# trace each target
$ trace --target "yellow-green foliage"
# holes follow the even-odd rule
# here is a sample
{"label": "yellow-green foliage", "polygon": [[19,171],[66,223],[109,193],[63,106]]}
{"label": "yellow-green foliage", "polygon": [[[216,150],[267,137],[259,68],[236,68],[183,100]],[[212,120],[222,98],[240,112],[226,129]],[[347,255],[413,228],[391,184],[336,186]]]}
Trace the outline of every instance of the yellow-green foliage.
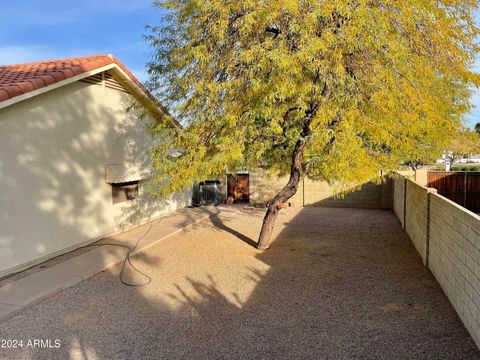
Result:
{"label": "yellow-green foliage", "polygon": [[[159,193],[169,193],[193,182],[242,167],[249,168],[261,166],[280,174],[288,173],[294,144],[299,138],[307,117],[311,122],[303,164],[307,176],[334,181],[358,183],[370,179],[381,170],[388,171],[404,161],[424,158],[443,145],[448,136],[461,124],[463,114],[468,111],[471,85],[479,84],[478,76],[471,71],[477,49],[474,40],[478,32],[471,15],[478,2],[471,0],[350,0],[172,0],[156,2],[164,15],[159,25],[150,29],[149,39],[154,49],[154,59],[149,65],[150,85],[185,127],[172,130],[160,123],[153,128],[154,133],[166,140],[153,151]],[[167,156],[170,148],[183,149],[184,155],[178,159]]]}
{"label": "yellow-green foliage", "polygon": [[452,156],[452,160],[465,156],[469,156],[473,154],[480,154],[480,135],[476,132],[471,130],[465,129],[461,129],[456,133],[452,134],[448,146],[447,150]]}

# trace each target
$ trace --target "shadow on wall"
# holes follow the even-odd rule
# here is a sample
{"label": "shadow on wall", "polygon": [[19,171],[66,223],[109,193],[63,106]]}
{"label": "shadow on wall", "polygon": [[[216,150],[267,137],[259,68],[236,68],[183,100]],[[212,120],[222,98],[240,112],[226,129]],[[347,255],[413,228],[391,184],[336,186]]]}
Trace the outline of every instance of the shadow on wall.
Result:
{"label": "shadow on wall", "polygon": [[310,181],[305,182],[304,189],[304,202],[305,206],[339,207],[350,208],[379,209],[387,210],[392,208],[393,204],[392,192],[393,188],[391,179],[387,177],[383,177],[380,183],[369,182],[353,188],[349,189],[344,193],[340,193],[328,196],[317,189],[323,185]]}
{"label": "shadow on wall", "polygon": [[153,277],[152,283],[146,288],[130,288],[122,286],[116,278],[117,268],[99,274],[44,301],[1,323],[0,338],[61,339],[61,349],[9,349],[5,354],[37,359],[170,358],[367,358],[379,353],[384,359],[429,357],[446,359],[479,358],[480,354],[432,276],[423,265],[407,237],[392,214],[376,210],[305,208],[284,210],[280,215],[272,249],[260,254],[238,238],[255,239],[261,225],[262,211],[225,214],[212,213],[213,224],[222,221],[221,227],[217,228],[205,221],[179,236],[168,239],[147,253],[135,258],[138,267]]}
{"label": "shadow on wall", "polygon": [[[369,182],[342,192],[335,184],[331,185],[324,181],[316,181],[306,178],[301,181],[297,193],[288,201],[293,207],[312,206],[362,208],[377,209],[391,209],[393,204],[392,199],[392,182],[389,177],[383,176],[380,183]],[[268,176],[266,172],[262,170],[258,170],[251,173],[251,199],[253,203],[261,204],[270,202],[271,200],[283,187],[287,183],[288,179],[284,177],[279,178],[274,176]]]}
{"label": "shadow on wall", "polygon": [[[125,111],[132,103],[132,97],[128,94],[99,86],[78,82],[71,84],[0,110],[0,224],[0,272],[17,267],[79,245],[137,222],[167,212],[164,204],[149,198],[145,193],[140,200],[113,205],[112,200],[111,186],[105,182],[105,165],[131,163],[144,167],[148,164],[148,139],[138,114]],[[171,201],[173,206],[183,200],[178,196]]]}

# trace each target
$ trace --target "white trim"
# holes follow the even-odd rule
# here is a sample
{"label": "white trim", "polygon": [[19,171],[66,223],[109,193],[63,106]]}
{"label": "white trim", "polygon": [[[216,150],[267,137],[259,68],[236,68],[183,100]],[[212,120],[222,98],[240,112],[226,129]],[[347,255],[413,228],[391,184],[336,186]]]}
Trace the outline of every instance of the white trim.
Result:
{"label": "white trim", "polygon": [[5,108],[14,104],[28,99],[58,88],[67,85],[85,78],[111,69],[117,66],[114,64],[109,64],[100,68],[93,70],[71,77],[41,88],[31,91],[21,95],[16,96],[7,100],[0,102],[0,109]]}
{"label": "white trim", "polygon": [[171,115],[162,109],[162,107],[149,97],[141,87],[135,83],[125,71],[120,67],[115,64],[113,73],[118,76],[122,78],[122,80],[126,80],[128,84],[121,84],[130,88],[129,90],[144,99],[145,103],[144,104],[150,111],[154,112],[158,112],[159,115],[167,117],[170,121],[174,127],[180,126],[176,123]]}
{"label": "white trim", "polygon": [[126,84],[122,84],[135,96],[136,95],[144,100],[144,105],[153,113],[157,113],[158,115],[167,117],[175,128],[181,126],[177,124],[170,114],[169,114],[150,98],[141,87],[137,85],[125,71],[115,63],[111,63],[102,67],[71,77],[41,88],[19,95],[7,100],[0,102],[0,109],[2,109],[17,103],[31,98],[61,87],[100,73],[110,70],[114,70],[113,73],[121,78],[121,83],[126,81]]}

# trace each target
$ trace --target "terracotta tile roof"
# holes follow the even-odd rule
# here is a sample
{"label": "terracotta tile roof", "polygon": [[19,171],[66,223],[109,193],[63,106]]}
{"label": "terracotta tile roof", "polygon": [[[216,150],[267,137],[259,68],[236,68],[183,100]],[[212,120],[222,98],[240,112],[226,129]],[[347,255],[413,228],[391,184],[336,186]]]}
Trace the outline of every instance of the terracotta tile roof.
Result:
{"label": "terracotta tile roof", "polygon": [[97,69],[110,64],[115,64],[121,68],[130,78],[137,85],[153,100],[156,100],[144,87],[129,70],[112,55],[99,55],[51,60],[37,62],[0,66],[0,102],[29,92],[92,70]]}

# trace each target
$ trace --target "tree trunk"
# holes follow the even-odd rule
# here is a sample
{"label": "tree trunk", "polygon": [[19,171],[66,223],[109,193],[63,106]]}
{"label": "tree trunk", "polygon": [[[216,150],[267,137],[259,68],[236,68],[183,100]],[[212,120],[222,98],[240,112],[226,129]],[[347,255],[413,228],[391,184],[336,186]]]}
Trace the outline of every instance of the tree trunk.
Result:
{"label": "tree trunk", "polygon": [[281,191],[277,194],[269,205],[265,216],[257,245],[258,250],[259,249],[265,250],[269,248],[270,238],[275,225],[276,220],[282,204],[292,197],[297,192],[301,176],[304,148],[305,150],[305,139],[303,136],[296,142],[292,157],[292,163],[289,181]]}

